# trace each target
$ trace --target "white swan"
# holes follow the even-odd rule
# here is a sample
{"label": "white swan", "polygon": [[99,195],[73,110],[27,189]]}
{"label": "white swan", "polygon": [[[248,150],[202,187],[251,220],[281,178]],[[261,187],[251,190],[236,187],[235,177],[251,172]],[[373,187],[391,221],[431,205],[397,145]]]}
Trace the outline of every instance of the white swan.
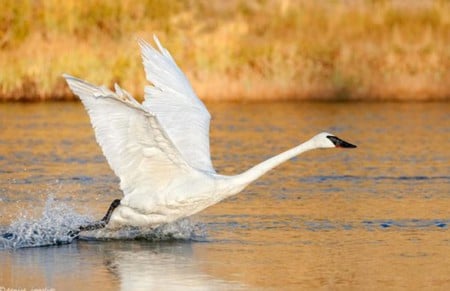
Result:
{"label": "white swan", "polygon": [[82,229],[90,229],[103,227],[114,228],[126,225],[155,227],[196,213],[226,198],[242,191],[245,187],[271,169],[293,157],[312,149],[340,147],[351,148],[356,147],[328,133],[320,133],[309,140],[293,148],[267,160],[238,175],[228,176],[217,174],[212,166],[209,147],[209,131],[210,115],[206,108],[194,92],[189,82],[166,49],[153,37],[159,51],[143,40],[139,40],[147,80],[153,85],[145,87],[145,101],[141,104],[116,84],[114,92],[104,87],[95,86],[66,74],[63,75],[74,94],[79,96],[89,115],[96,137],[111,168],[120,179],[120,187],[124,194],[123,199],[114,201],[104,218],[96,224]]}

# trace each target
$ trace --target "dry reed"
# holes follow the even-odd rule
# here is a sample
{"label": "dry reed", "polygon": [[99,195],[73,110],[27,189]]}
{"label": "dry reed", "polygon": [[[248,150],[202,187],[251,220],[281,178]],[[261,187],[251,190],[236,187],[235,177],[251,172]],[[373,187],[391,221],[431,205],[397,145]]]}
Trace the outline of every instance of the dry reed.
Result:
{"label": "dry reed", "polygon": [[100,0],[82,1],[74,0],[58,1],[4,0],[0,13],[0,100],[53,100],[74,98],[60,76],[64,71],[95,83],[110,85],[116,81],[137,97],[142,96],[145,79],[135,38],[139,36],[150,41],[154,32],[171,52],[180,66],[187,74],[199,96],[209,100],[301,99],[380,100],[448,100],[450,96],[450,19],[450,2],[434,0],[412,1],[348,1],[243,0],[221,1],[194,0],[174,1],[112,1]]}

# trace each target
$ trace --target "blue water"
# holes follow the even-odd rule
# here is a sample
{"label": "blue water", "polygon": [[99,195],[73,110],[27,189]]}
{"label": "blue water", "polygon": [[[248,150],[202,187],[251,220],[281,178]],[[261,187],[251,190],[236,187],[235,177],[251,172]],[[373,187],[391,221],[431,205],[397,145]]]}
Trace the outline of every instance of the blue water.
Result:
{"label": "blue water", "polygon": [[213,161],[218,173],[235,174],[322,131],[328,131],[359,146],[354,150],[320,150],[300,156],[270,172],[242,192],[194,216],[154,230],[130,228],[112,232],[103,230],[85,233],[78,239],[68,235],[73,228],[102,218],[112,200],[122,197],[117,179],[109,168],[96,142],[86,114],[79,103],[48,103],[44,104],[0,104],[0,233],[8,233],[7,238],[0,238],[0,286],[14,288],[99,289],[149,290],[154,289],[308,289],[372,289],[443,290],[450,289],[448,273],[450,266],[450,113],[450,105],[446,103],[333,103],[312,103],[208,104],[212,117],[211,146]]}

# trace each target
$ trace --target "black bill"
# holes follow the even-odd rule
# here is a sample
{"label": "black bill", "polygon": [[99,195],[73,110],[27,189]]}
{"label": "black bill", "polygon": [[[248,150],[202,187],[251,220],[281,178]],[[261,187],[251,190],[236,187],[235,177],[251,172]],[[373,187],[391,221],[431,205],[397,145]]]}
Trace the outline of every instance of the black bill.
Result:
{"label": "black bill", "polygon": [[335,136],[327,136],[327,138],[331,140],[336,147],[347,148],[356,148],[357,146],[347,142]]}

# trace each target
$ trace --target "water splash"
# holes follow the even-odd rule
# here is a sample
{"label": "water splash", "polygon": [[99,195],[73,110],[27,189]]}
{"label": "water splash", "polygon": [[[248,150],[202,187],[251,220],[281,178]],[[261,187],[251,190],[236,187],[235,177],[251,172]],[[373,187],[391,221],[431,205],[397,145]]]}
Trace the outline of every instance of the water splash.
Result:
{"label": "water splash", "polygon": [[65,244],[71,243],[75,237],[70,231],[76,229],[81,225],[91,222],[92,218],[78,214],[66,204],[57,202],[51,197],[47,199],[41,218],[32,219],[27,218],[27,214],[22,214],[20,218],[13,222],[0,237],[0,249],[34,247]]}
{"label": "water splash", "polygon": [[0,232],[0,249],[11,249],[31,247],[38,247],[54,245],[68,244],[77,238],[84,240],[138,239],[152,241],[183,240],[205,241],[206,233],[204,224],[193,223],[190,219],[185,218],[169,224],[165,224],[153,229],[147,229],[132,227],[124,228],[117,230],[102,229],[90,231],[82,231],[78,236],[76,231],[80,226],[92,223],[94,220],[88,216],[78,214],[72,208],[65,204],[60,202],[56,202],[53,198],[48,198],[43,212],[40,218],[32,219],[28,218],[26,214],[22,214],[20,218],[12,223],[10,226]]}

